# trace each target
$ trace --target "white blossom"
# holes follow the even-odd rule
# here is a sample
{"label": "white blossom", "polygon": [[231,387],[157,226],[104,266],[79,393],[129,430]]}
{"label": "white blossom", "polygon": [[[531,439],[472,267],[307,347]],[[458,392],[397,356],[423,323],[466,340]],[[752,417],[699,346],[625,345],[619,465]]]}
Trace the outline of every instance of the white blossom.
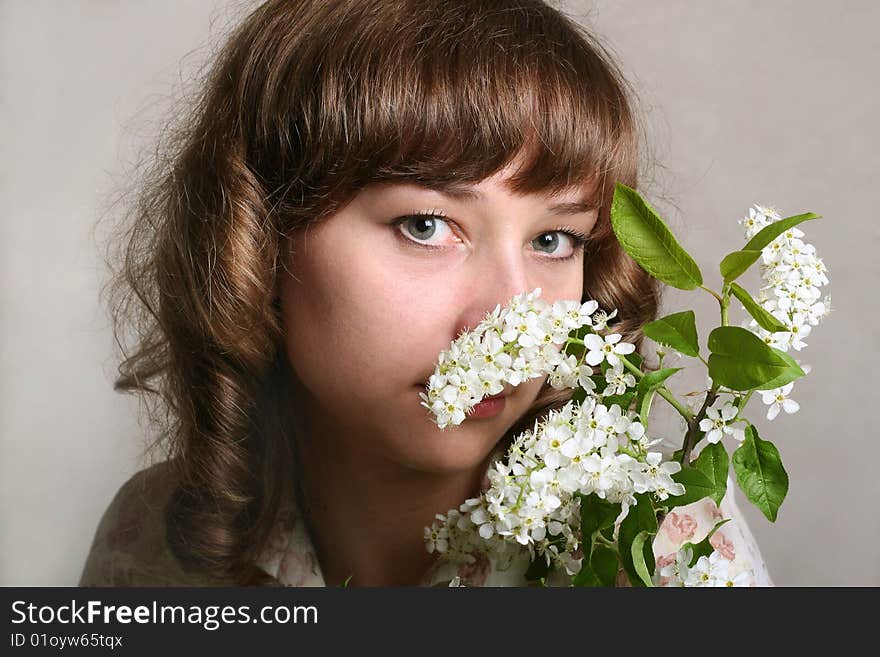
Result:
{"label": "white blossom", "polygon": [[[811,331],[830,311],[830,296],[822,297],[821,288],[829,283],[824,262],[818,257],[815,247],[803,240],[804,232],[795,226],[781,234],[761,250],[761,271],[762,285],[755,299],[758,304],[786,326],[786,330],[773,333],[766,331],[753,319],[742,325],[756,334],[768,345],[786,352],[792,349],[799,351],[808,345],[805,341]],[[747,238],[751,238],[763,228],[783,218],[776,209],[754,205],[740,222],[744,226]]]}
{"label": "white blossom", "polygon": [[798,411],[800,406],[795,400],[788,398],[793,386],[793,381],[781,387],[771,390],[761,391],[762,402],[769,405],[767,415],[767,419],[772,420],[779,414],[780,410],[784,410],[787,414],[792,414]]}
{"label": "white blossom", "polygon": [[730,435],[740,442],[744,441],[744,429],[730,426],[730,422],[737,416],[738,412],[737,408],[731,403],[727,402],[720,408],[711,407],[706,410],[707,417],[701,420],[699,424],[699,429],[706,433],[706,438],[709,443],[718,443],[724,435]]}
{"label": "white blossom", "polygon": [[[635,493],[651,493],[659,500],[686,492],[683,486],[670,477],[682,467],[676,461],[664,461],[660,452],[648,452],[644,427],[631,414],[623,412],[618,405],[606,406],[589,397],[581,404],[569,402],[559,409],[550,410],[544,419],[513,439],[505,459],[492,464],[486,473],[490,485],[479,498],[472,499],[446,515],[438,514],[436,523],[425,532],[427,544],[439,552],[445,547],[447,557],[463,560],[480,550],[497,559],[515,549],[526,549],[533,555],[543,555],[550,563],[571,575],[577,574],[580,564],[580,494],[593,494],[622,507],[615,526],[625,518],[630,507],[636,503]],[[446,524],[445,534],[439,527]]]}
{"label": "white blossom", "polygon": [[610,334],[603,337],[595,334],[587,334],[584,339],[584,343],[588,350],[585,361],[592,366],[598,366],[601,362],[606,361],[613,366],[621,363],[619,356],[630,354],[635,350],[635,346],[631,343],[621,342],[622,338],[621,334]]}
{"label": "white blossom", "polygon": [[[598,324],[603,326],[617,311],[607,315],[597,310],[598,304],[593,300],[583,302],[560,300],[550,304],[540,299],[541,287],[529,293],[516,295],[506,307],[496,306],[473,330],[464,332],[439,356],[435,371],[428,379],[426,392],[420,393],[421,405],[430,410],[439,428],[457,425],[464,421],[471,409],[485,397],[502,393],[506,384],[516,386],[536,377],[547,377],[552,388],[581,388],[592,393],[596,386],[592,379],[595,356],[590,356],[590,351],[580,358],[561,350],[569,341],[570,334],[579,329],[598,330],[596,319],[600,315]],[[592,345],[594,338],[602,342],[602,359],[612,364],[619,361],[619,355],[632,353],[634,345],[622,342],[619,334],[611,334],[604,340],[594,333],[587,333],[585,337]],[[634,379],[624,377],[621,382],[625,383]]]}
{"label": "white blossom", "polygon": [[735,575],[731,575],[731,562],[714,549],[708,556],[703,555],[690,567],[693,551],[690,546],[684,546],[675,553],[675,560],[661,567],[655,575],[655,582],[667,587],[749,587],[752,579],[752,571],[747,569],[741,571]]}
{"label": "white blossom", "polygon": [[625,393],[627,388],[635,387],[636,383],[635,378],[632,374],[625,372],[623,364],[618,359],[618,363],[607,370],[605,374],[605,378],[608,385],[602,393],[603,396],[616,395],[621,395]]}

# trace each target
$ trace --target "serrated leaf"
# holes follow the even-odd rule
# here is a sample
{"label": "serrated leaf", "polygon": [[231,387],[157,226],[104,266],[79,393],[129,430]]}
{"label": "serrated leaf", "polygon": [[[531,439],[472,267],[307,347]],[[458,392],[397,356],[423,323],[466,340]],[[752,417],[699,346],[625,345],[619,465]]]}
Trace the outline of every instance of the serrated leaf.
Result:
{"label": "serrated leaf", "polygon": [[732,326],[716,327],[709,335],[708,346],[711,353],[708,360],[709,374],[714,381],[733,390],[742,391],[754,389],[770,389],[765,387],[770,382],[781,382],[771,387],[778,387],[803,376],[804,372],[791,357],[767,344],[753,333],[744,328]]}
{"label": "serrated leaf", "polygon": [[646,336],[659,343],[670,347],[683,354],[695,357],[699,356],[699,348],[694,311],[689,310],[669,315],[644,325],[643,332]]}
{"label": "serrated leaf", "polygon": [[699,268],[693,259],[677,241],[666,224],[652,207],[634,190],[620,183],[616,183],[611,208],[611,221],[614,232],[625,251],[648,273],[655,278],[667,284],[680,289],[689,290],[698,287],[703,281]]}
{"label": "serrated leaf", "polygon": [[720,271],[725,283],[731,282],[737,278],[749,268],[761,255],[761,250],[740,250],[728,254],[721,262],[719,266]]}
{"label": "serrated leaf", "polygon": [[732,459],[738,485],[746,496],[771,522],[775,522],[779,508],[784,500],[788,490],[789,478],[782,464],[778,450],[772,443],[761,439],[753,425],[748,425],[745,432],[746,438],[733,455]]}
{"label": "serrated leaf", "polygon": [[748,312],[758,323],[764,329],[772,333],[781,331],[785,332],[789,330],[787,326],[781,322],[769,312],[758,304],[745,289],[735,283],[730,283],[730,289],[733,294],[743,305]]}
{"label": "serrated leaf", "polygon": [[760,251],[767,246],[780,235],[795,226],[805,221],[821,218],[820,215],[809,212],[799,215],[792,216],[772,223],[766,226],[755,235],[749,241],[743,248],[743,250],[755,250]]}

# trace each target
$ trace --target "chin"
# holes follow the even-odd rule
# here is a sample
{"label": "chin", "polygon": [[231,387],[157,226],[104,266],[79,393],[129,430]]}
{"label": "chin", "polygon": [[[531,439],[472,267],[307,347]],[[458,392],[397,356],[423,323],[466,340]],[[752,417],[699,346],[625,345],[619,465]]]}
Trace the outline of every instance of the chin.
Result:
{"label": "chin", "polygon": [[421,440],[416,441],[417,449],[413,450],[408,449],[400,458],[405,465],[416,471],[433,474],[452,474],[472,470],[477,467],[483,467],[487,456],[492,452],[502,436],[497,436],[487,439],[484,426],[480,432],[470,431],[461,424],[455,431],[433,432]]}

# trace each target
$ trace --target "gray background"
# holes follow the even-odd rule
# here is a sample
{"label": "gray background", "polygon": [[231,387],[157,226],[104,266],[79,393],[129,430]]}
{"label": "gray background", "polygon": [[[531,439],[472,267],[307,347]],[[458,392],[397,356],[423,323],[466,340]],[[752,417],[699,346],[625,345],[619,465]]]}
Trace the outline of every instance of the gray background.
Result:
{"label": "gray background", "polygon": [[[873,195],[880,166],[877,141],[880,100],[875,71],[880,59],[880,4],[867,0],[836,3],[813,1],[628,0],[571,2],[560,5],[603,37],[639,91],[649,132],[651,175],[644,190],[700,264],[710,287],[718,288],[717,262],[744,239],[736,221],[753,202],[779,206],[785,215],[811,210],[825,217],[806,225],[807,237],[829,266],[834,313],[815,329],[797,358],[814,368],[794,389],[802,411],[766,422],[759,396],[751,400],[751,415],[762,434],[778,445],[792,483],[775,525],[737,496],[777,585],[880,585],[880,515],[875,511],[880,484],[876,473],[880,450],[870,413],[877,396],[870,390],[878,367],[877,254],[880,238]],[[136,400],[112,392],[113,342],[97,293],[104,274],[95,222],[106,211],[135,153],[151,144],[170,102],[236,16],[252,3],[204,0],[135,2],[6,0],[0,3],[0,199],[0,286],[0,584],[75,585],[98,519],[118,487],[140,466],[145,429],[138,424]],[[666,312],[695,308],[702,336],[717,323],[717,305],[709,295],[671,291],[666,295]],[[705,374],[688,361],[690,382],[699,387]]]}

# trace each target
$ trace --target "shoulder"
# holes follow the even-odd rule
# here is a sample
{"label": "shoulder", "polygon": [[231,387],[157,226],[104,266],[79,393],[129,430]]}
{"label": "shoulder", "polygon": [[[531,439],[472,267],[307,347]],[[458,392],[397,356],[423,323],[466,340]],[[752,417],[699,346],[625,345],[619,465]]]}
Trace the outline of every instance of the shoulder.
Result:
{"label": "shoulder", "polygon": [[79,582],[79,586],[189,586],[224,585],[226,582],[215,582],[203,575],[187,571],[170,550],[166,538],[165,510],[175,488],[176,476],[172,462],[164,461],[137,472],[122,485],[101,517]]}

